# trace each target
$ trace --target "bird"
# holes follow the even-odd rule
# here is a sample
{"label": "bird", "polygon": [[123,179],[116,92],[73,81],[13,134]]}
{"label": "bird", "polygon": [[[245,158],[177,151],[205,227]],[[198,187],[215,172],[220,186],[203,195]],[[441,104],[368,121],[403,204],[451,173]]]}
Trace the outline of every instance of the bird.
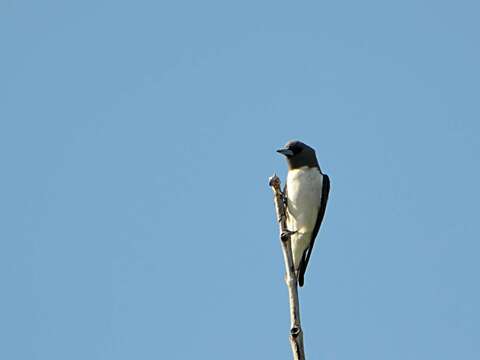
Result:
{"label": "bird", "polygon": [[286,222],[291,241],[293,260],[297,279],[300,287],[304,286],[304,277],[317,235],[324,218],[330,190],[330,178],[321,171],[314,149],[301,141],[291,140],[281,149],[276,151],[285,156],[288,164],[288,170],[286,184],[284,190],[286,209]]}

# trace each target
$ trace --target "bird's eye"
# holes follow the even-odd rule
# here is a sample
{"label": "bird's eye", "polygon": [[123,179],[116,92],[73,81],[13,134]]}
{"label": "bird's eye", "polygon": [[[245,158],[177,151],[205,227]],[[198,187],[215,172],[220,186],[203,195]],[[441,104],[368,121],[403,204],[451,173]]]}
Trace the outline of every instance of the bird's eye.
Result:
{"label": "bird's eye", "polygon": [[292,150],[294,154],[297,154],[301,152],[302,150],[302,148],[298,146],[294,145],[296,146],[291,147],[290,150]]}

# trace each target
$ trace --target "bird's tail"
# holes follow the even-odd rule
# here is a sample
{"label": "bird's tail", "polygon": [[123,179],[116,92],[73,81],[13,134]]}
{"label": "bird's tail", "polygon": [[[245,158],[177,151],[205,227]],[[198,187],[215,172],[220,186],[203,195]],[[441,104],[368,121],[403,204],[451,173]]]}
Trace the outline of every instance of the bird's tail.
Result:
{"label": "bird's tail", "polygon": [[302,267],[303,262],[301,262],[299,269],[296,274],[297,276],[298,281],[298,285],[301,287],[303,287],[304,283],[304,277],[305,271]]}
{"label": "bird's tail", "polygon": [[298,281],[298,285],[301,287],[303,287],[304,283],[304,277],[306,270],[307,263],[306,258],[307,258],[307,254],[308,248],[303,254],[300,261],[298,265],[298,271],[297,269],[296,274]]}

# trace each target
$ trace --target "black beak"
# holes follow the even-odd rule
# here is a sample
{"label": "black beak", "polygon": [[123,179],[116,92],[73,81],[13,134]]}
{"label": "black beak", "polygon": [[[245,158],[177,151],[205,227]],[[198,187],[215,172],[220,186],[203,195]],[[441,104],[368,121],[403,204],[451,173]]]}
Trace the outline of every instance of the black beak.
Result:
{"label": "black beak", "polygon": [[283,155],[288,157],[289,156],[293,156],[294,154],[292,150],[284,148],[285,149],[281,149],[277,150],[277,152]]}

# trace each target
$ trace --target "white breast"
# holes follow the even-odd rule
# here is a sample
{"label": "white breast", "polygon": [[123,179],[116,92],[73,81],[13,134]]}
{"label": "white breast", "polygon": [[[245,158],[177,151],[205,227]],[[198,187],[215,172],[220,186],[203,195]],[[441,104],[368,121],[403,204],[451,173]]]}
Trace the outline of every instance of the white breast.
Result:
{"label": "white breast", "polygon": [[318,168],[314,168],[302,167],[302,168],[289,171],[287,177],[287,226],[289,230],[298,232],[292,238],[292,247],[295,265],[297,267],[302,254],[309,245],[312,233],[316,223],[321,200],[321,193],[323,181],[323,177]]}

